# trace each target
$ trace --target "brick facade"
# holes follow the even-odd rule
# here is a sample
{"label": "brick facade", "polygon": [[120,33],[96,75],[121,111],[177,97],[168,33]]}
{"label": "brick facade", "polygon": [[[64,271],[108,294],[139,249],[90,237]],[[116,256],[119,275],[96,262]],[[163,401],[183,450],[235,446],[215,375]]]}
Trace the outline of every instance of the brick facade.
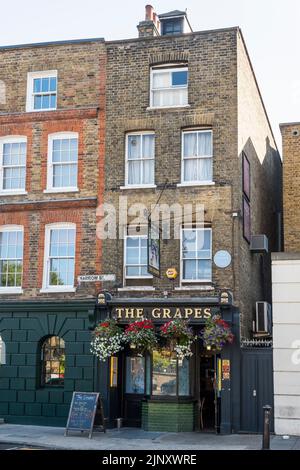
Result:
{"label": "brick facade", "polygon": [[[206,221],[212,228],[213,252],[224,249],[232,253],[232,263],[227,269],[219,269],[213,263],[213,282],[209,285],[202,285],[188,291],[180,290],[180,277],[171,282],[165,277],[166,268],[173,266],[180,272],[180,241],[172,239],[162,243],[161,254],[161,279],[154,278],[152,296],[163,297],[166,290],[169,296],[201,296],[214,295],[226,287],[233,292],[235,304],[241,308],[242,335],[248,336],[251,329],[256,300],[270,300],[270,293],[267,289],[270,270],[270,259],[265,259],[263,268],[261,257],[250,253],[248,243],[243,239],[242,202],[242,151],[245,151],[250,161],[252,194],[251,209],[252,234],[266,233],[270,238],[270,250],[276,250],[276,227],[275,213],[281,211],[279,182],[281,171],[281,162],[240,31],[235,28],[223,30],[166,37],[141,37],[137,40],[119,41],[107,43],[106,174],[105,201],[118,207],[120,196],[128,196],[128,208],[135,202],[142,202],[149,210],[151,204],[155,204],[168,180],[160,200],[160,204],[186,204],[194,202],[204,204]],[[213,186],[178,187],[181,180],[181,132],[188,128],[212,128],[213,135]],[[125,137],[127,132],[150,130],[155,132],[155,189],[120,189],[125,183]],[[150,67],[159,64],[173,64],[178,62],[187,63],[189,72],[188,107],[161,109],[149,109]],[[106,240],[103,245],[103,270],[117,273],[117,286],[124,287],[123,270],[123,240]],[[132,291],[122,288],[115,291],[118,296],[135,297],[147,295],[146,290]],[[122,100],[116,100],[114,96],[122,96]],[[262,269],[267,271],[263,279]],[[232,217],[236,211],[238,218]]]}
{"label": "brick facade", "polygon": [[[101,268],[101,243],[96,238],[96,211],[97,201],[102,199],[104,158],[105,106],[105,52],[103,40],[91,42],[56,44],[0,49],[1,72],[0,77],[6,84],[6,103],[0,106],[0,137],[19,136],[27,136],[26,177],[26,195],[0,195],[0,225],[9,224],[17,224],[18,220],[23,220],[24,232],[24,254],[23,293],[17,300],[51,298],[57,295],[41,293],[44,256],[45,225],[49,223],[64,222],[76,223],[76,238],[75,275],[99,273]],[[76,132],[78,136],[78,192],[47,193],[48,139],[49,135],[61,132]],[[58,80],[57,110],[25,113],[26,101],[27,72],[46,70],[57,70]],[[80,298],[94,295],[101,286],[90,284],[78,286],[75,279],[76,294],[57,294],[59,298]],[[12,295],[0,294],[2,299],[14,300]]]}
{"label": "brick facade", "polygon": [[299,239],[300,221],[299,215],[300,199],[298,187],[298,183],[300,175],[299,171],[300,171],[300,123],[281,124],[281,130],[283,142],[283,156],[284,160],[283,171],[283,181],[284,233],[284,250],[291,253],[300,251],[300,243]]}

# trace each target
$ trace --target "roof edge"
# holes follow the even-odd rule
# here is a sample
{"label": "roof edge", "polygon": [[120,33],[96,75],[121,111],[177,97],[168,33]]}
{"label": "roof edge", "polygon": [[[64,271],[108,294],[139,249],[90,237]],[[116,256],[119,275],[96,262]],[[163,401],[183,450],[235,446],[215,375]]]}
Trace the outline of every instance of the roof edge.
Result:
{"label": "roof edge", "polygon": [[294,122],[280,123],[279,125],[280,129],[285,127],[289,127],[293,126],[300,125],[300,121],[298,122]]}
{"label": "roof edge", "polygon": [[57,41],[53,41],[41,42],[24,44],[10,45],[0,46],[0,51],[3,50],[20,49],[24,48],[43,47],[54,46],[58,45],[75,44],[85,43],[98,42],[105,42],[105,38],[82,38],[84,39],[63,40]]}

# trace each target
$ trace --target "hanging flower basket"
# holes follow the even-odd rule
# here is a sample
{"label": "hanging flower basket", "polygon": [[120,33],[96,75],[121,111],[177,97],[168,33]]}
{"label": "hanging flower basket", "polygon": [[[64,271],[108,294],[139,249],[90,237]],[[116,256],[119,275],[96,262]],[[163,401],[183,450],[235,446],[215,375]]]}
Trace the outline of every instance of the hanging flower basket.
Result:
{"label": "hanging flower basket", "polygon": [[193,354],[191,350],[192,345],[196,338],[193,333],[187,322],[183,320],[171,320],[160,327],[159,332],[161,337],[167,340],[168,346],[171,351],[175,351],[178,358],[182,359],[185,357],[189,357]]}
{"label": "hanging flower basket", "polygon": [[118,326],[116,320],[111,319],[107,319],[107,320],[99,324],[95,329],[93,333],[93,338],[91,344],[91,352],[97,356],[101,360],[99,361],[104,361],[108,358],[116,354],[124,348],[124,333],[122,329]]}
{"label": "hanging flower basket", "polygon": [[227,343],[232,343],[234,339],[234,336],[231,331],[229,324],[220,317],[220,315],[216,315],[210,319],[207,319],[204,329],[200,332],[200,337],[203,341],[204,346],[208,349],[216,351],[221,351],[226,344]]}
{"label": "hanging flower basket", "polygon": [[155,328],[153,322],[150,320],[142,320],[140,321],[136,321],[130,324],[125,328],[124,337],[125,342],[127,342],[131,348],[136,350],[138,356],[143,356],[147,352],[152,350],[157,344],[157,339],[155,333]]}

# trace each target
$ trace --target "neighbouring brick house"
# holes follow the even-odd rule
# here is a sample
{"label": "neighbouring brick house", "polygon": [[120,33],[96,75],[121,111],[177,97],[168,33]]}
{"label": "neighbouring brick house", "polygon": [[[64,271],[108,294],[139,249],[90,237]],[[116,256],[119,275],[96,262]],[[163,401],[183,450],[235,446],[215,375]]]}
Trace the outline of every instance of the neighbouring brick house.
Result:
{"label": "neighbouring brick house", "polygon": [[[161,240],[160,277],[149,276],[147,269],[147,218],[136,222],[137,230],[132,235],[123,219],[119,221],[117,239],[103,241],[103,272],[116,273],[118,283],[107,298],[107,307],[99,310],[101,318],[118,313],[124,322],[137,318],[141,309],[160,321],[170,319],[178,307],[188,307],[188,315],[197,332],[203,325],[203,320],[195,320],[192,308],[210,306],[213,311],[221,311],[220,294],[225,290],[233,295],[232,308],[220,312],[231,324],[236,336],[234,345],[225,347],[219,357],[211,356],[199,346],[189,364],[177,362],[176,371],[172,370],[173,356],[166,361],[157,353],[151,358],[136,358],[131,350],[124,353],[119,361],[119,382],[117,387],[102,382],[101,391],[106,400],[111,418],[123,417],[126,423],[138,424],[149,430],[190,430],[199,426],[199,414],[194,414],[194,402],[199,413],[204,400],[204,427],[220,427],[222,432],[249,430],[251,417],[242,410],[241,394],[245,403],[250,402],[251,386],[242,391],[239,337],[251,338],[257,300],[271,302],[270,275],[270,254],[254,253],[250,249],[251,235],[265,234],[268,238],[270,250],[278,250],[278,215],[281,211],[281,161],[240,28],[193,32],[184,12],[176,11],[157,16],[148,4],[145,20],[138,25],[139,38],[106,42],[107,56],[106,119],[105,202],[121,211],[121,205],[145,204],[149,214],[156,203],[169,205],[198,203],[204,205],[204,227],[196,224],[195,215],[191,224],[181,227],[181,239]],[[231,366],[231,380],[225,375],[216,398],[208,377],[220,378],[220,367]],[[142,391],[134,392],[133,377],[137,369],[145,373]],[[226,251],[225,269],[214,256],[220,251]],[[176,268],[179,276],[170,281],[166,275],[167,268]],[[161,375],[161,363],[166,365],[164,380]],[[271,367],[265,375],[267,381],[272,376]],[[255,413],[260,413],[260,405],[255,402]],[[132,211],[129,222],[138,215]],[[214,403],[218,404],[216,423]],[[259,430],[260,421],[253,430]],[[110,373],[104,369],[103,376]]]}
{"label": "neighbouring brick house", "polygon": [[0,366],[0,415],[10,422],[31,423],[65,424],[73,390],[93,391],[93,358],[90,353],[90,332],[88,328],[88,313],[94,309],[94,299],[100,284],[78,284],[77,276],[99,273],[101,269],[101,242],[96,239],[96,207],[103,197],[104,138],[105,126],[105,48],[103,39],[96,39],[4,47],[0,48],[0,80],[5,86],[5,98],[0,105],[0,332],[6,350],[5,365]]}

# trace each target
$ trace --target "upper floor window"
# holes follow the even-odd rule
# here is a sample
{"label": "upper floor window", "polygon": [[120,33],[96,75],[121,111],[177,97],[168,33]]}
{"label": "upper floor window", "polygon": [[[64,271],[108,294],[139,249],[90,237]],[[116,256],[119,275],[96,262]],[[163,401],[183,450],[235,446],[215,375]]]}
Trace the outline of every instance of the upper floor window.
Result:
{"label": "upper floor window", "polygon": [[59,133],[57,134],[53,134],[49,136],[48,149],[48,167],[47,186],[47,190],[60,191],[65,191],[77,190],[78,155],[78,133]]}
{"label": "upper floor window", "polygon": [[65,367],[65,343],[63,339],[57,336],[48,337],[42,344],[41,349],[41,387],[50,386],[55,386],[55,387],[64,385]]}
{"label": "upper floor window", "polygon": [[182,250],[181,254],[182,264],[182,282],[210,282],[212,278],[212,230],[209,228],[183,228],[182,233]]}
{"label": "upper floor window", "polygon": [[127,134],[126,151],[126,185],[154,185],[154,160],[155,138],[155,133],[144,132],[142,133],[135,133]]}
{"label": "upper floor window", "polygon": [[76,228],[75,224],[62,223],[46,226],[45,241],[45,254],[44,277],[44,281],[43,285],[44,289],[61,290],[73,290],[74,286],[75,256],[75,242]]}
{"label": "upper floor window", "polygon": [[25,181],[26,177],[26,161],[27,137],[5,137],[0,139],[0,192],[5,194],[10,193],[24,192],[26,183]]}
{"label": "upper floor window", "polygon": [[133,234],[127,233],[125,240],[125,278],[152,278],[152,275],[148,273],[147,266],[148,266],[147,257],[147,242],[146,227],[140,227],[141,234]]}
{"label": "upper floor window", "polygon": [[4,226],[0,228],[0,291],[8,292],[17,289],[21,289],[22,283],[23,261],[23,227],[17,226]]}
{"label": "upper floor window", "polygon": [[46,71],[44,72],[34,72],[28,73],[27,94],[27,105],[26,107],[27,111],[40,111],[55,110],[57,107],[57,71]]}
{"label": "upper floor window", "polygon": [[188,104],[188,67],[173,67],[165,68],[159,67],[161,68],[152,68],[151,73],[151,81],[150,106],[155,107],[162,107],[183,106]]}
{"label": "upper floor window", "polygon": [[208,130],[202,131],[197,130],[193,131],[187,131],[183,132],[182,157],[182,176],[183,182],[190,183],[207,183],[212,182],[212,131]]}

